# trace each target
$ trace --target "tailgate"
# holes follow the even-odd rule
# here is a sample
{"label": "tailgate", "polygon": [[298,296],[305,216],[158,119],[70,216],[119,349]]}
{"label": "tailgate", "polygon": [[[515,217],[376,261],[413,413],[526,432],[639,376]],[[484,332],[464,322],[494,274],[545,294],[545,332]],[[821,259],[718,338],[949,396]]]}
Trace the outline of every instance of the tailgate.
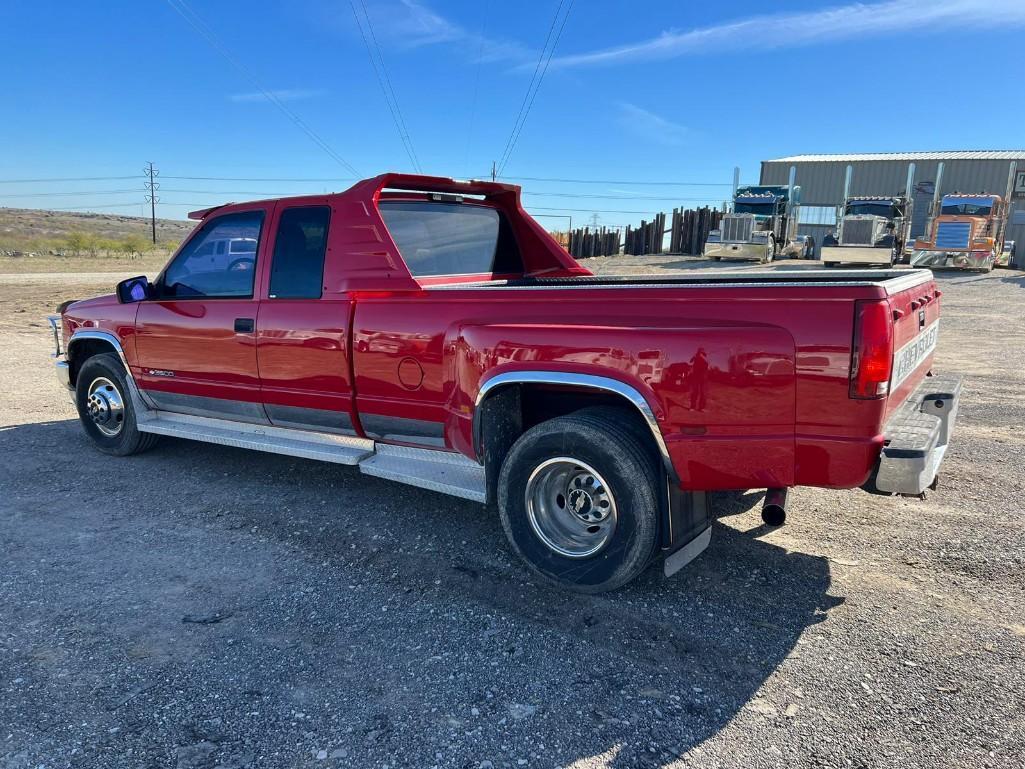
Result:
{"label": "tailgate", "polygon": [[889,395],[886,412],[890,414],[908,399],[930,370],[938,338],[940,314],[940,292],[931,273],[921,282],[891,295],[889,299],[894,319],[893,349],[894,353]]}

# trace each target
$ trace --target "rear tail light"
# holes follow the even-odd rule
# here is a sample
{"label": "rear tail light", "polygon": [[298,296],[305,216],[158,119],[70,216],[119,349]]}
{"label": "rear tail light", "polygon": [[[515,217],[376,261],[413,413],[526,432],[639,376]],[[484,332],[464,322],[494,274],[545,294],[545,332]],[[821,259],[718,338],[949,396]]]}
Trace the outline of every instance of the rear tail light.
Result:
{"label": "rear tail light", "polygon": [[856,399],[873,399],[885,397],[888,393],[892,367],[893,345],[893,329],[890,306],[886,300],[856,301],[854,334],[851,361],[849,395]]}

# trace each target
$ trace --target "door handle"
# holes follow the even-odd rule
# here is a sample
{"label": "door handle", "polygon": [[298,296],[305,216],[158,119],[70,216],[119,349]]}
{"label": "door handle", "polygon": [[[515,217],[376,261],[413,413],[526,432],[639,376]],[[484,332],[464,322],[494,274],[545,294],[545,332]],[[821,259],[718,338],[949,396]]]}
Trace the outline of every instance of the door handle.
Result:
{"label": "door handle", "polygon": [[234,333],[252,333],[255,328],[255,321],[251,318],[236,318],[234,321]]}

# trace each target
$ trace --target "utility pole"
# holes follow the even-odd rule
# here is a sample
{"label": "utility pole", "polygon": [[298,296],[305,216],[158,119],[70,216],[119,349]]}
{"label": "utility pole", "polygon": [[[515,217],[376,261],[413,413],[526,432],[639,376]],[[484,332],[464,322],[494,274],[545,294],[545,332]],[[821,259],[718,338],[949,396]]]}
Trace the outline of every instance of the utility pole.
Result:
{"label": "utility pole", "polygon": [[159,173],[154,167],[153,162],[148,162],[147,167],[143,169],[144,175],[148,177],[145,183],[147,191],[146,200],[150,203],[151,213],[151,225],[152,239],[153,245],[157,243],[155,216],[155,204],[158,200],[156,192],[160,185],[155,181]]}
{"label": "utility pole", "polygon": [[600,217],[598,213],[593,213],[591,218],[592,220],[592,227],[597,230],[598,224]]}
{"label": "utility pole", "polygon": [[491,179],[493,182],[496,181],[497,173],[497,165],[495,161],[493,161],[491,173]]}

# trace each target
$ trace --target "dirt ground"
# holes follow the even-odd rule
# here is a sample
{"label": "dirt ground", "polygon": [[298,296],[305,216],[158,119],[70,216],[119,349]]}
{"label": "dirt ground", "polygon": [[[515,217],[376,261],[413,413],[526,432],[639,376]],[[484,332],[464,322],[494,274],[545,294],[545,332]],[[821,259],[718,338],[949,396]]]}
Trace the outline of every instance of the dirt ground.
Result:
{"label": "dirt ground", "polygon": [[[796,490],[786,527],[768,530],[759,519],[760,490],[714,496],[717,519],[710,549],[674,578],[662,578],[658,565],[624,590],[590,598],[535,586],[511,554],[496,515],[477,505],[361,475],[355,469],[168,439],[145,455],[120,459],[94,451],[52,375],[45,315],[60,301],[110,291],[116,274],[0,275],[0,691],[0,769],[75,767],[492,767],[1025,767],[1025,404],[1025,273],[997,270],[990,275],[940,274],[944,312],[936,368],[966,375],[960,418],[938,488],[925,501],[871,496],[859,491]],[[626,258],[618,267],[634,272],[712,268],[695,260]],[[591,264],[605,273],[617,270],[616,259]]]}

